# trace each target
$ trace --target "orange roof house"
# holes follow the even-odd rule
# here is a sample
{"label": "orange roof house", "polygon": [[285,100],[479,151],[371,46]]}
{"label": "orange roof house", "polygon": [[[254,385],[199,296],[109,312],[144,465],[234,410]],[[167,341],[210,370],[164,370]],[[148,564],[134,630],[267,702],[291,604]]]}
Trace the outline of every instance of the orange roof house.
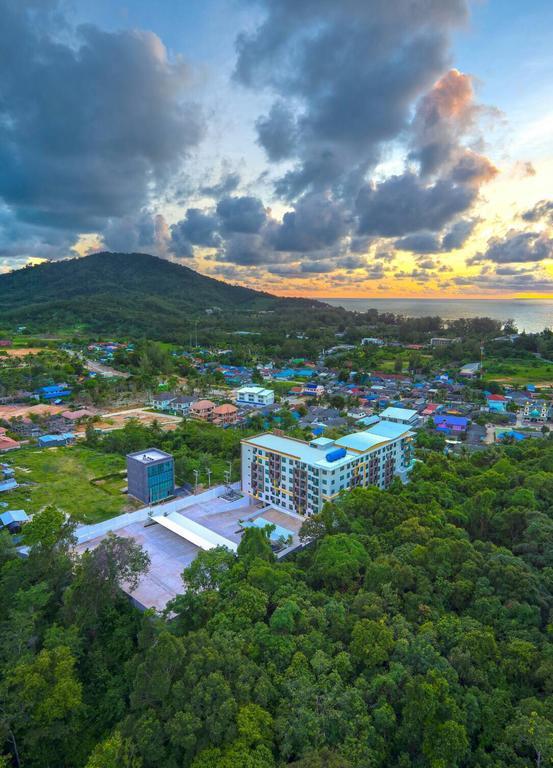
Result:
{"label": "orange roof house", "polygon": [[238,416],[238,408],[231,404],[223,404],[214,408],[212,414],[212,422],[222,426],[236,423]]}

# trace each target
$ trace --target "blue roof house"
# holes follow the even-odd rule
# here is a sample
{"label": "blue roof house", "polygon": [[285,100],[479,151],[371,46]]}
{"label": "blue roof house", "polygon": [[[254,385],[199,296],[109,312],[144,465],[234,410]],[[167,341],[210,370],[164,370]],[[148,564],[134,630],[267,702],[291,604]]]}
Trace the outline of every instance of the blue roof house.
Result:
{"label": "blue roof house", "polygon": [[49,400],[53,400],[70,396],[72,391],[64,384],[59,384],[57,385],[50,385],[41,387],[35,391],[35,396],[42,399]]}

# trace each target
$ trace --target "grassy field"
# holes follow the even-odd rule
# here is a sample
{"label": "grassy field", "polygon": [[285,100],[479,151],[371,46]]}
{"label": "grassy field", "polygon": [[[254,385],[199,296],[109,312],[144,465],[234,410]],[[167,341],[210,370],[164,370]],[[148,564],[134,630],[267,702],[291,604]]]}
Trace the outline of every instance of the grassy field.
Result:
{"label": "grassy field", "polygon": [[24,509],[29,515],[49,505],[54,505],[68,513],[78,522],[95,523],[135,508],[138,504],[121,492],[126,485],[125,476],[101,480],[104,476],[124,470],[126,461],[120,456],[100,453],[88,448],[75,446],[46,449],[26,448],[5,455],[2,460],[14,467],[20,487],[0,496],[0,501],[8,503],[11,509]]}
{"label": "grassy field", "polygon": [[493,380],[502,383],[522,386],[532,384],[549,387],[553,386],[553,364],[536,358],[531,359],[519,358],[493,358],[484,360],[484,380]]}

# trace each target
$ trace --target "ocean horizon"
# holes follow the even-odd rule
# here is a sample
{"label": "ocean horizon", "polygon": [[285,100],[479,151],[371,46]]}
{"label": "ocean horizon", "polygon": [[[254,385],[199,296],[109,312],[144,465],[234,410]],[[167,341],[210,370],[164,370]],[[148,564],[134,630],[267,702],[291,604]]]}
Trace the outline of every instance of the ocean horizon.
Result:
{"label": "ocean horizon", "polygon": [[335,306],[339,306],[351,311],[364,312],[371,308],[383,313],[388,312],[410,317],[439,316],[448,322],[461,318],[487,317],[504,322],[508,320],[513,320],[518,330],[530,333],[537,332],[553,327],[553,299],[446,299],[372,298],[321,298],[320,300]]}

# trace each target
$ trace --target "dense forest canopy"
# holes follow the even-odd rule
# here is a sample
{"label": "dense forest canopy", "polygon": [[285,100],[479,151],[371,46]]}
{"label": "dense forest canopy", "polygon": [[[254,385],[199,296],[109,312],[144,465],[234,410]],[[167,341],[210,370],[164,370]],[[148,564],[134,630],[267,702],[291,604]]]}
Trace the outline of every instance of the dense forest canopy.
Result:
{"label": "dense forest canopy", "polygon": [[72,527],[52,508],[36,516],[27,530],[28,559],[16,557],[8,537],[0,537],[0,584],[5,600],[0,630],[1,696],[0,723],[6,764],[37,768],[280,768],[288,765],[297,768],[512,768],[550,765],[553,760],[553,655],[551,611],[553,600],[553,440],[547,438],[451,459],[430,451],[406,487],[397,482],[388,491],[354,490],[304,525],[303,535],[315,540],[291,560],[275,562],[264,530],[248,529],[235,556],[220,548],[201,554],[183,576],[186,587],[165,616],[138,613],[118,590],[119,583],[133,581],[148,564],[139,549],[110,536],[97,551],[77,559],[72,552]]}

